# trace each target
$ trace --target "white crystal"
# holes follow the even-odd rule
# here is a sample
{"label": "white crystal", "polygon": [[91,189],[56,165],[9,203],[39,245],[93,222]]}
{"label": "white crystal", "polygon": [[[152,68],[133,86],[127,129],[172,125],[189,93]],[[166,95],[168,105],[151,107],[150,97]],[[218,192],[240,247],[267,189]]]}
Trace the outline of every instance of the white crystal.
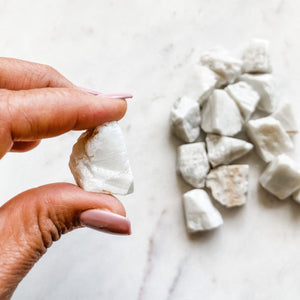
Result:
{"label": "white crystal", "polygon": [[286,198],[291,195],[300,188],[300,173],[299,169],[294,161],[286,155],[282,154],[275,158],[266,168],[260,177],[260,184],[267,190],[281,200]]}
{"label": "white crystal", "polygon": [[269,43],[268,41],[260,39],[253,39],[248,46],[244,51],[243,56],[243,68],[244,72],[249,73],[268,73],[272,71],[271,65],[270,62]]}
{"label": "white crystal", "polygon": [[241,73],[242,65],[242,61],[238,59],[232,57],[223,49],[212,49],[212,50],[202,53],[200,60],[201,64],[208,67],[219,75],[221,80],[217,86],[218,87],[234,82],[238,78]]}
{"label": "white crystal", "polygon": [[228,85],[225,90],[227,91],[227,92],[232,98],[235,101],[239,108],[244,119],[245,120],[247,121],[255,110],[260,98],[259,94],[248,84],[245,82],[241,81],[234,84]]}
{"label": "white crystal", "polygon": [[200,231],[208,230],[216,228],[223,224],[223,220],[221,215],[218,211],[213,205],[208,194],[203,190],[199,189],[195,189],[188,192],[183,195],[183,199],[186,221],[187,228],[188,232],[192,233]]}
{"label": "white crystal", "polygon": [[293,110],[291,104],[288,102],[279,102],[279,103],[276,110],[272,115],[273,117],[279,121],[287,133],[291,134],[295,134],[298,133],[297,122],[294,116]]}
{"label": "white crystal", "polygon": [[300,204],[300,189],[296,190],[292,195],[292,199],[298,203]]}
{"label": "white crystal", "polygon": [[191,142],[195,141],[198,137],[200,133],[200,109],[199,105],[196,101],[192,100],[188,97],[183,97],[176,100],[172,108],[171,113],[171,118],[170,116],[172,131],[180,138],[186,142]]}
{"label": "white crystal", "polygon": [[266,112],[271,113],[276,109],[277,102],[275,97],[274,96],[274,83],[273,76],[270,74],[262,74],[256,75],[248,74],[244,74],[240,76],[240,80],[241,80],[246,82],[253,87],[253,89],[257,91],[260,96],[260,100],[258,103],[257,108],[261,110]]}
{"label": "white crystal", "polygon": [[206,138],[206,142],[209,161],[213,167],[223,164],[228,164],[234,160],[244,155],[253,149],[253,145],[252,144],[242,140],[230,137],[216,135],[214,134],[208,134]]}
{"label": "white crystal", "polygon": [[115,194],[120,194],[125,195],[133,192],[133,177],[126,149],[124,138],[121,130],[117,122],[110,122],[103,125],[87,131],[80,136],[77,142],[73,147],[73,150],[70,159],[69,166],[72,173],[77,184],[86,191],[95,192],[105,192]]}
{"label": "white crystal", "polygon": [[185,181],[194,187],[199,188],[204,187],[205,183],[205,178],[210,168],[205,148],[205,143],[201,142],[197,142],[199,143],[186,144],[178,147],[178,157],[177,159],[178,169],[182,176]]}
{"label": "white crystal", "polygon": [[204,66],[196,65],[189,70],[188,75],[185,81],[184,86],[185,95],[191,99],[197,101],[201,105],[204,103],[213,91],[220,77],[214,72],[210,69]]}
{"label": "white crystal", "polygon": [[207,102],[205,103],[201,112],[202,121],[201,122],[201,127],[205,132],[218,134],[232,136],[236,134],[241,130],[243,122],[239,109],[234,101],[224,90],[214,90],[213,94],[209,98]]}
{"label": "white crystal", "polygon": [[228,166],[221,166],[211,170],[207,177],[206,182],[206,186],[210,188],[212,192],[213,197],[219,202],[227,207],[240,206],[246,203],[247,198],[248,186],[248,181],[249,165],[230,165]]}
{"label": "white crystal", "polygon": [[248,135],[255,146],[257,152],[264,161],[268,162],[274,159],[278,155],[289,151],[293,149],[293,145],[290,138],[281,125],[279,121],[270,116],[268,117],[262,118],[254,120],[250,120],[247,124],[247,131]]}

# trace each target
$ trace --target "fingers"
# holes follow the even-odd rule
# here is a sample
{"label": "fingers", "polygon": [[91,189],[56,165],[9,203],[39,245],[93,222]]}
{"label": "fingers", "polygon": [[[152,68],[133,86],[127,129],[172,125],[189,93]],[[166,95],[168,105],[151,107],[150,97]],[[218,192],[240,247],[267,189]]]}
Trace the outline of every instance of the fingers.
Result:
{"label": "fingers", "polygon": [[39,89],[15,92],[11,92],[7,102],[9,111],[10,129],[15,141],[20,141],[33,140],[56,136],[71,130],[81,130],[95,127],[104,123],[122,118],[126,111],[126,101],[121,99],[112,99],[91,95],[85,92],[75,89],[53,88],[49,89]]}
{"label": "fingers", "polygon": [[20,142],[14,142],[13,145],[10,150],[12,152],[24,152],[29,151],[35,148],[36,147],[40,144],[40,140],[35,140],[37,141]]}
{"label": "fingers", "polygon": [[125,99],[114,99],[91,95],[78,89],[58,88],[46,88],[44,89],[38,89],[14,92],[4,90],[0,91],[0,137],[1,141],[0,148],[0,158],[11,149],[13,142],[20,141],[32,141],[59,135],[71,130],[82,130],[95,127],[107,122],[117,120],[123,117],[126,111],[127,105]]}
{"label": "fingers", "polygon": [[48,185],[27,191],[15,197],[0,208],[0,238],[2,242],[0,244],[0,296],[1,294],[1,286],[9,286],[11,293],[16,287],[19,282],[27,273],[34,264],[45,252],[47,248],[51,246],[52,242],[58,240],[61,234],[68,232],[73,229],[84,225],[103,231],[124,234],[130,234],[130,222],[125,217],[126,214],[123,205],[114,197],[110,195],[86,192],[76,186],[70,184],[62,183]]}
{"label": "fingers", "polygon": [[6,58],[0,57],[0,89],[17,90],[21,90],[38,88],[51,87],[64,87],[71,88],[75,86],[52,67],[46,65],[35,63],[25,61],[11,58]]}

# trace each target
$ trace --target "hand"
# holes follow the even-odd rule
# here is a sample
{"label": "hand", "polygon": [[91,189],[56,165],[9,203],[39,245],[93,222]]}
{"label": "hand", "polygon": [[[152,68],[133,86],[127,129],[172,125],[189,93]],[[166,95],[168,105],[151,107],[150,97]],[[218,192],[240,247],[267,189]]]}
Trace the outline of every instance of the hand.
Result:
{"label": "hand", "polygon": [[[130,234],[130,224],[127,219],[124,207],[116,198],[110,195],[86,192],[74,185],[65,183],[56,183],[26,191],[7,202],[0,209],[0,299],[10,299],[17,285],[53,242],[59,239],[62,234],[79,227],[85,226],[109,232],[124,234]],[[109,121],[118,120],[126,113],[126,101],[122,99],[113,99],[102,96],[96,97],[79,89],[55,70],[48,66],[7,58],[0,58],[0,159],[9,151],[22,152],[30,150],[38,145],[41,139],[57,136],[71,130],[81,130],[95,127]]]}

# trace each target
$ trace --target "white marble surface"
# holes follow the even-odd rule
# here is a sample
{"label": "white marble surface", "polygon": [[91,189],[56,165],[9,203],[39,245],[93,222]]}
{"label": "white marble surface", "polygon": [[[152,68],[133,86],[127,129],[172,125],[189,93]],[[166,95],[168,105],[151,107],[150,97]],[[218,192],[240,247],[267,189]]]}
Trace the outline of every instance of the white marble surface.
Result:
{"label": "white marble surface", "polygon": [[[278,90],[294,103],[296,113],[300,114],[299,90],[300,68],[299,16],[300,2],[295,0],[222,0],[216,1],[198,0],[174,1],[136,0],[119,1],[79,0],[52,0],[36,1],[0,0],[0,55],[14,57],[51,64],[78,85],[110,92],[132,92],[136,98],[130,102],[127,116],[122,122],[135,177],[135,193],[123,199],[132,223],[133,234],[129,237],[111,236],[87,229],[81,229],[62,237],[35,266],[18,288],[13,299],[106,299],[110,300],[127,299],[145,300],[246,299],[299,299],[300,255],[300,206],[291,201],[278,201],[257,186],[256,177],[262,166],[254,153],[242,161],[252,161],[249,200],[244,208],[228,210],[220,208],[225,222],[223,227],[213,232],[191,237],[185,231],[181,194],[189,189],[175,173],[175,146],[180,143],[168,133],[169,110],[175,98],[182,95],[182,80],[201,51],[220,44],[238,53],[251,37],[262,37],[271,40],[273,64],[278,81]],[[0,163],[1,203],[29,188],[51,182],[64,181],[73,182],[67,164],[72,145],[79,133],[75,132],[44,141],[36,150],[26,154],[8,154]],[[300,141],[298,136],[295,140],[298,154],[300,150]]]}

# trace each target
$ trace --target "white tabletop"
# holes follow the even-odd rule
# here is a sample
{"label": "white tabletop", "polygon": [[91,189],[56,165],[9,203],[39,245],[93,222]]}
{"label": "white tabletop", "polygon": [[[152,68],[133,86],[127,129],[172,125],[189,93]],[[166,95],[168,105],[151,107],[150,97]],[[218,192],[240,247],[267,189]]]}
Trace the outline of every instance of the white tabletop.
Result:
{"label": "white tabletop", "polygon": [[[224,226],[214,231],[190,237],[186,232],[182,207],[182,193],[190,189],[175,173],[176,146],[181,143],[169,133],[168,121],[170,108],[174,100],[183,94],[182,81],[193,63],[198,60],[200,52],[218,45],[238,54],[252,36],[271,40],[273,66],[278,84],[278,92],[292,101],[296,112],[300,113],[299,89],[300,71],[300,27],[299,18],[300,2],[293,0],[221,0],[217,1],[197,0],[165,0],[89,1],[52,0],[36,1],[0,0],[0,55],[13,57],[50,64],[78,85],[106,92],[130,92],[134,94],[134,100],[128,100],[129,106],[127,116],[121,121],[135,178],[135,194],[122,198],[132,223],[133,234],[129,237],[113,236],[86,229],[80,229],[62,237],[35,266],[19,286],[13,299],[57,299],[91,299],[182,300],[299,299],[300,257],[300,206],[292,201],[279,201],[257,186],[257,175],[264,165],[254,153],[238,161],[251,163],[249,200],[245,207],[237,209],[225,209],[214,203],[224,216]],[[49,183],[63,181],[74,182],[68,167],[69,153],[80,132],[75,132],[44,141],[37,149],[25,154],[8,154],[0,163],[1,203],[29,188]],[[295,137],[296,153],[300,151],[300,139]]]}

